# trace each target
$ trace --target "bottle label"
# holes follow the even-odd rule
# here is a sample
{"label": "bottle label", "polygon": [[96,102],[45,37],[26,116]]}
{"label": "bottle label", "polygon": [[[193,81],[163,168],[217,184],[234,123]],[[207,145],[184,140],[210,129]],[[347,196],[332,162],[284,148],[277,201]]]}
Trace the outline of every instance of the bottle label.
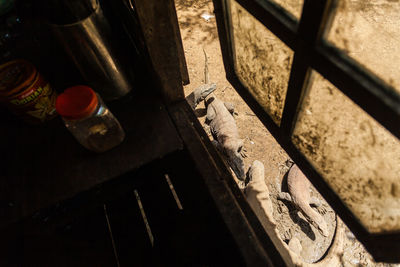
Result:
{"label": "bottle label", "polygon": [[55,103],[57,94],[52,88],[49,83],[42,78],[40,74],[38,74],[35,80],[29,88],[25,89],[22,93],[8,99],[8,103],[7,104],[11,110],[19,116],[30,122],[35,122],[39,121],[42,122],[55,116],[56,115],[55,108]]}

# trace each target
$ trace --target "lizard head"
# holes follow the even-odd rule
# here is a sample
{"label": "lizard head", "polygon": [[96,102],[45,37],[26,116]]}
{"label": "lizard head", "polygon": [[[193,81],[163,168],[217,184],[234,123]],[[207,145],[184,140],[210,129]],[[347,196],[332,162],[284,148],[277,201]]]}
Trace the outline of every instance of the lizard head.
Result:
{"label": "lizard head", "polygon": [[251,181],[257,182],[260,180],[264,181],[264,167],[263,163],[258,160],[254,160],[252,165],[249,168],[247,174],[246,180]]}
{"label": "lizard head", "polygon": [[243,141],[241,140],[233,139],[230,139],[226,140],[223,146],[228,159],[228,163],[239,180],[244,181],[246,177],[245,176],[245,169],[243,157],[242,155],[243,151]]}
{"label": "lizard head", "polygon": [[210,84],[204,84],[195,89],[194,94],[194,96],[196,104],[198,104],[202,101],[210,94],[215,91],[216,87],[216,84],[214,83]]}

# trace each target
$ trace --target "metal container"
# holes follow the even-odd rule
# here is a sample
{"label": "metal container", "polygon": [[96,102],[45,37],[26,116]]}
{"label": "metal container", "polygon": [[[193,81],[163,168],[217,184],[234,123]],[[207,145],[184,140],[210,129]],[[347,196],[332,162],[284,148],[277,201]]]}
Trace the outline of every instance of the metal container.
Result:
{"label": "metal container", "polygon": [[55,102],[57,95],[50,85],[31,63],[25,60],[18,59],[8,62],[4,64],[0,65],[0,103],[5,106],[11,111],[19,117],[32,124],[37,124],[51,119],[56,116],[55,107]]}
{"label": "metal container", "polygon": [[95,9],[89,16],[74,23],[66,24],[52,24],[51,26],[55,34],[79,70],[81,74],[90,86],[102,96],[107,101],[117,99],[129,93],[132,88],[132,70],[125,60],[122,49],[119,48],[117,43],[113,42],[116,38],[112,34],[111,28],[101,9],[100,5],[96,3]]}

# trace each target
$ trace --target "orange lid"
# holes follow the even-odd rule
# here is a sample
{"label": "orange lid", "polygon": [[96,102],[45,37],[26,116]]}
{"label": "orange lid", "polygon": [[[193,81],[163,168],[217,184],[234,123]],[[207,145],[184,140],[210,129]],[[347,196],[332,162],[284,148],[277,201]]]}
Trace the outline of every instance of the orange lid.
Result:
{"label": "orange lid", "polygon": [[33,65],[26,60],[18,59],[19,60],[14,60],[1,65],[0,66],[0,96],[8,96],[17,94],[21,92],[30,86],[33,82],[36,76],[37,71]]}
{"label": "orange lid", "polygon": [[96,109],[98,102],[97,96],[93,90],[89,86],[77,86],[71,87],[67,89],[57,97],[56,102],[56,111],[63,117],[67,119],[81,119],[88,116]]}

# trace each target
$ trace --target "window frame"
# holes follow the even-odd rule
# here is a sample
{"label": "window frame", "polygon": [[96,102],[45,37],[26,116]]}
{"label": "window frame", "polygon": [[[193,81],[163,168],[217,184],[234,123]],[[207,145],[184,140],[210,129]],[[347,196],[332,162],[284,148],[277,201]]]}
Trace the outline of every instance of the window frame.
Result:
{"label": "window frame", "polygon": [[255,113],[278,142],[308,177],[312,183],[371,254],[376,261],[395,262],[400,262],[400,246],[396,246],[400,241],[400,233],[385,233],[375,234],[369,233],[347,206],[342,201],[339,197],[328,185],[321,176],[294,145],[291,140],[291,136],[312,69],[318,72],[396,137],[400,140],[400,95],[393,88],[336,48],[322,41],[324,30],[330,26],[332,16],[338,0],[305,0],[300,20],[298,22],[287,12],[282,8],[269,0],[235,0],[290,48],[294,51],[294,56],[291,69],[286,98],[280,126],[276,125],[272,119],[242,83],[236,74],[234,67],[235,53],[230,14],[230,5],[228,0],[213,0],[214,5],[221,48],[227,79]]}

